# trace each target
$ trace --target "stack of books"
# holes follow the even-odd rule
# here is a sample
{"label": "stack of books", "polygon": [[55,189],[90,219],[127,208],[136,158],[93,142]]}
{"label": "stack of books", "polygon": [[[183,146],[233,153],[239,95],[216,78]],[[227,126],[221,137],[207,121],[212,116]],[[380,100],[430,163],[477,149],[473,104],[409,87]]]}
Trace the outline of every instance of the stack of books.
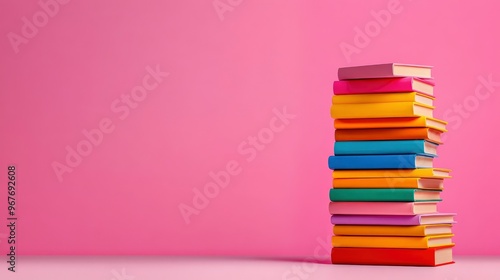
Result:
{"label": "stack of books", "polygon": [[448,178],[450,170],[433,167],[433,161],[437,154],[437,146],[442,144],[441,134],[446,131],[446,122],[433,118],[434,84],[431,73],[432,67],[426,66],[391,63],[341,68],[338,72],[339,81],[335,81],[331,112],[335,129],[334,155],[329,157],[328,164],[333,171],[333,186],[330,190],[330,211],[333,230],[331,259],[333,264],[361,264],[434,266],[453,263],[452,250],[452,228],[455,213],[438,213],[437,205],[440,201],[444,178]]}

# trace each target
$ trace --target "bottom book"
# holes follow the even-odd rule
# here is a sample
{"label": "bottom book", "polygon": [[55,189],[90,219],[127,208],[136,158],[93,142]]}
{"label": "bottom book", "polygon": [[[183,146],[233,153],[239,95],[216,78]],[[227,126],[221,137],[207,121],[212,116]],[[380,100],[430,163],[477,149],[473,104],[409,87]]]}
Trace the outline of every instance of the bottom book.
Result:
{"label": "bottom book", "polygon": [[444,246],[425,249],[410,249],[388,248],[353,248],[345,247],[341,248],[333,247],[331,253],[331,260],[333,264],[351,264],[374,265],[384,265],[429,266],[436,266],[454,263],[452,255],[452,246]]}

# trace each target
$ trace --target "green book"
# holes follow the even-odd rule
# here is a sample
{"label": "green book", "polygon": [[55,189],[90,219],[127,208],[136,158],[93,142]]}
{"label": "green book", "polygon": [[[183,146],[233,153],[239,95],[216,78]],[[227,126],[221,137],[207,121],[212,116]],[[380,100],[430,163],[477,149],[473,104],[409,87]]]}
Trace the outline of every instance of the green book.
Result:
{"label": "green book", "polygon": [[330,200],[334,202],[345,201],[375,202],[379,201],[382,202],[409,202],[432,201],[441,201],[440,192],[439,190],[403,189],[384,188],[386,189],[330,189]]}

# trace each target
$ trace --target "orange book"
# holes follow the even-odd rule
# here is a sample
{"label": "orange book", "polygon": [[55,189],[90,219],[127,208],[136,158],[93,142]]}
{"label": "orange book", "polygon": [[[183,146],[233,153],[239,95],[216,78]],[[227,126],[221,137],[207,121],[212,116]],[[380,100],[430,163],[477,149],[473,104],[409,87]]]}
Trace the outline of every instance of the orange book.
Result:
{"label": "orange book", "polygon": [[434,107],[414,102],[388,102],[384,103],[356,103],[332,104],[331,109],[331,117],[335,119],[379,118],[406,117],[421,116],[432,117]]}
{"label": "orange book", "polygon": [[348,236],[397,236],[420,237],[424,237],[432,235],[447,235],[452,234],[452,224],[443,224],[421,225],[415,225],[411,226],[403,225],[342,225],[336,224],[333,228],[333,234],[337,236],[347,235]]}
{"label": "orange book", "polygon": [[332,247],[350,247],[373,248],[402,248],[423,249],[444,246],[453,246],[454,244],[452,241],[453,234],[445,234],[441,235],[433,235],[421,237],[395,236],[332,236]]}
{"label": "orange book", "polygon": [[356,94],[334,95],[332,97],[332,104],[349,104],[372,103],[377,103],[400,102],[414,102],[430,106],[434,105],[433,104],[434,97],[422,93],[414,92],[401,92],[399,93],[376,93]]}
{"label": "orange book", "polygon": [[391,178],[395,177],[400,178],[450,178],[450,170],[441,168],[420,168],[418,169],[382,169],[360,170],[334,170],[332,175],[334,179],[355,178]]}
{"label": "orange book", "polygon": [[344,178],[342,179],[334,178],[332,184],[333,188],[390,188],[402,188],[418,189],[443,190],[443,179],[433,178],[415,178],[393,177],[387,177],[385,178]]}
{"label": "orange book", "polygon": [[369,140],[426,140],[437,144],[441,144],[441,136],[442,132],[434,129],[428,128],[379,128],[375,129],[337,129],[335,132],[335,141],[346,141]]}
{"label": "orange book", "polygon": [[446,132],[446,128],[447,122],[435,118],[425,117],[406,117],[402,118],[376,118],[354,119],[334,119],[334,129],[354,129],[377,128],[391,128],[414,127],[426,127],[434,129],[439,131]]}

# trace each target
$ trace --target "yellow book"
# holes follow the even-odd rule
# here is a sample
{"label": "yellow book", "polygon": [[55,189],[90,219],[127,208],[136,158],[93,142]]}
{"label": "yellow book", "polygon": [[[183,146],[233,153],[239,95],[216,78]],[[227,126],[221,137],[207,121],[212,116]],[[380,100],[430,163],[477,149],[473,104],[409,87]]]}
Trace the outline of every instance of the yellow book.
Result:
{"label": "yellow book", "polygon": [[453,234],[448,234],[444,235],[435,235],[423,237],[391,236],[390,237],[384,236],[332,236],[332,243],[333,247],[353,247],[376,248],[398,248],[419,249],[423,249],[444,246],[449,246],[454,245],[451,238],[452,238]]}
{"label": "yellow book", "polygon": [[385,178],[389,177],[414,178],[449,178],[450,170],[441,168],[422,168],[418,169],[384,169],[362,170],[333,170],[333,178]]}
{"label": "yellow book", "polygon": [[434,107],[414,102],[391,102],[387,103],[370,103],[348,104],[333,104],[331,107],[331,117],[337,119],[347,119],[370,118],[384,118],[407,117],[423,116],[428,117],[432,117]]}
{"label": "yellow book", "polygon": [[333,228],[334,235],[341,236],[408,236],[421,237],[433,235],[444,235],[453,233],[451,224],[434,224],[432,225],[401,226],[395,225],[335,225]]}
{"label": "yellow book", "polygon": [[438,119],[427,117],[407,117],[403,118],[377,118],[355,119],[334,119],[334,129],[356,129],[379,128],[397,128],[422,127],[426,127],[435,129],[444,132],[448,131],[446,129],[447,122]]}
{"label": "yellow book", "polygon": [[332,188],[401,188],[420,189],[443,190],[443,179],[429,178],[415,178],[393,177],[387,177],[385,178],[355,178],[333,179],[332,184]]}
{"label": "yellow book", "polygon": [[433,103],[434,97],[420,93],[414,92],[406,92],[402,93],[382,93],[360,94],[338,95],[333,95],[332,100],[333,104],[374,103],[406,102],[415,102],[427,105],[432,107]]}

